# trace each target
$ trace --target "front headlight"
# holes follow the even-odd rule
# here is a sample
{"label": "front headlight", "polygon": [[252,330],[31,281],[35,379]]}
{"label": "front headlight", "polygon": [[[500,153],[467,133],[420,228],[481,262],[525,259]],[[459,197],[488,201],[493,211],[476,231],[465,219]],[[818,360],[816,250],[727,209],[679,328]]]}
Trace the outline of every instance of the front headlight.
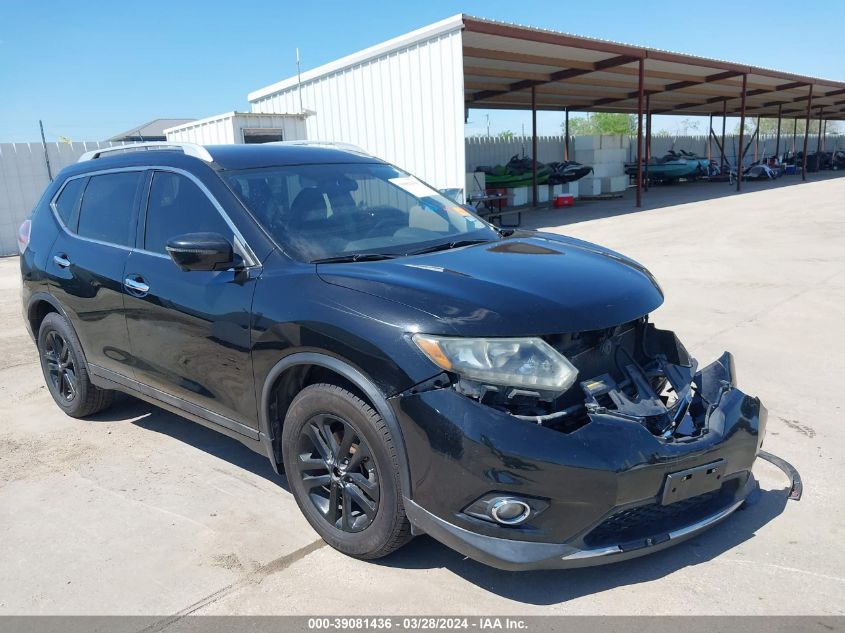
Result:
{"label": "front headlight", "polygon": [[541,338],[467,338],[445,337],[423,334],[413,334],[413,341],[432,361],[443,369],[456,373],[467,379],[488,384],[517,387],[545,391],[563,392],[573,385],[577,376],[577,369],[562,355]]}

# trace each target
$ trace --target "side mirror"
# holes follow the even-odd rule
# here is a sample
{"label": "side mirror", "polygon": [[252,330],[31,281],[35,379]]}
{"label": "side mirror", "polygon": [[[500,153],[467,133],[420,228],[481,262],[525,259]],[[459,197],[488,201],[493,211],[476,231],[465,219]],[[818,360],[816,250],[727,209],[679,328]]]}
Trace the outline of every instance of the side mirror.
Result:
{"label": "side mirror", "polygon": [[221,235],[216,233],[189,233],[171,238],[166,245],[166,249],[171,258],[182,271],[209,271],[224,270],[235,267],[237,264],[231,243]]}

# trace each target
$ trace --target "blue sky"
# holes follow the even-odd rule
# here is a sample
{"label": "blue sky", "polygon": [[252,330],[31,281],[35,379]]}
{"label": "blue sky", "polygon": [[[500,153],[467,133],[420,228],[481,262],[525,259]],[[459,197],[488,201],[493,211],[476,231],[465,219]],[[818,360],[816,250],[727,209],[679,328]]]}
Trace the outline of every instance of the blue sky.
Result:
{"label": "blue sky", "polygon": [[[37,140],[39,118],[44,120],[48,141],[63,136],[76,140],[100,140],[157,117],[203,117],[231,110],[249,110],[246,93],[295,74],[295,48],[300,47],[304,70],[459,12],[511,22],[724,59],[845,81],[845,57],[842,53],[845,1],[828,0],[791,5],[761,2],[647,2],[606,0],[587,2],[444,1],[378,3],[365,1],[263,2],[171,1],[118,2],[78,0],[71,2],[0,0],[0,142]],[[491,131],[531,129],[527,113],[491,111]],[[539,113],[540,134],[559,133],[562,113]],[[487,130],[485,112],[471,111],[468,132]],[[676,131],[680,118],[660,117],[654,128]]]}

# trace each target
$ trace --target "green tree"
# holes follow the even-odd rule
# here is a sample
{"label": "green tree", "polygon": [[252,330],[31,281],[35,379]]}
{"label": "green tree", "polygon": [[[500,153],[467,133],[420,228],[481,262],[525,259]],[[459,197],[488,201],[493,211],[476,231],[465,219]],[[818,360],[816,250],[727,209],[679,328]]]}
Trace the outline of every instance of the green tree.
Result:
{"label": "green tree", "polygon": [[[588,115],[579,117],[571,117],[569,127],[571,136],[582,136],[593,135],[598,133]],[[565,124],[562,124],[562,128],[565,134]]]}
{"label": "green tree", "polygon": [[636,132],[636,116],[629,114],[599,113],[595,113],[590,116],[593,119],[600,134],[621,135],[630,135]]}
{"label": "green tree", "polygon": [[499,132],[497,136],[500,140],[511,141],[514,139],[514,133],[510,130],[504,130]]}
{"label": "green tree", "polygon": [[636,116],[628,114],[604,113],[591,113],[585,117],[577,117],[570,119],[570,132],[572,136],[595,135],[630,135],[636,132]]}

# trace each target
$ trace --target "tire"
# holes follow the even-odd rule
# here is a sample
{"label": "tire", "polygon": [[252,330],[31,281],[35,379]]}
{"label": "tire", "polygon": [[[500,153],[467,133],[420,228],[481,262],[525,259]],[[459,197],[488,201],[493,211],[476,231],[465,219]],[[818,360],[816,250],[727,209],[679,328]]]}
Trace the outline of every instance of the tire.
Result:
{"label": "tire", "polygon": [[99,388],[91,382],[80,343],[73,329],[65,318],[59,314],[54,312],[48,314],[41,323],[38,334],[37,343],[42,371],[46,384],[56,404],[68,415],[75,418],[82,418],[104,410],[111,405],[114,397],[114,391]]}
{"label": "tire", "polygon": [[388,555],[410,540],[410,526],[403,505],[396,445],[389,429],[379,414],[358,396],[339,386],[321,383],[308,386],[294,398],[288,410],[282,433],[283,460],[291,492],[304,516],[326,543],[344,554],[361,559],[376,559]]}

